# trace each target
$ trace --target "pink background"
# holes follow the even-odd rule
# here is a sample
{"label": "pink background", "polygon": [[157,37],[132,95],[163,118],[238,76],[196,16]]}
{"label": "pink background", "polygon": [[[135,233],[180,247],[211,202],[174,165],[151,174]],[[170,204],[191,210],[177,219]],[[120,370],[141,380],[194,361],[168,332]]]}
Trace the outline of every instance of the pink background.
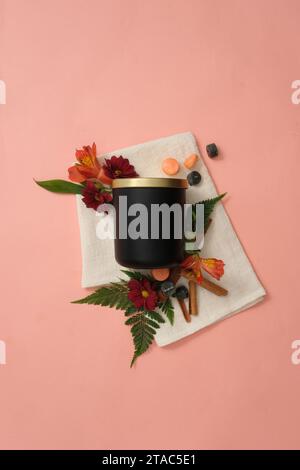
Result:
{"label": "pink background", "polygon": [[[7,364],[0,367],[0,448],[97,448],[101,449],[152,448],[300,448],[300,366],[291,365],[291,341],[300,338],[299,237],[299,167],[300,105],[291,104],[291,82],[300,78],[299,32],[300,0],[0,0],[0,78],[7,84],[7,105],[0,105],[1,159],[1,293],[0,338],[7,344]],[[70,301],[86,294],[80,287],[81,265],[79,234],[74,197],[53,195],[35,186],[33,179],[65,178],[76,147],[96,141],[101,152],[188,130],[194,131],[219,191],[229,191],[225,206],[269,296],[262,305],[164,349],[155,347],[130,371],[131,339],[120,313],[91,306],[71,305]],[[205,145],[215,140],[223,154],[214,162],[205,156]]]}

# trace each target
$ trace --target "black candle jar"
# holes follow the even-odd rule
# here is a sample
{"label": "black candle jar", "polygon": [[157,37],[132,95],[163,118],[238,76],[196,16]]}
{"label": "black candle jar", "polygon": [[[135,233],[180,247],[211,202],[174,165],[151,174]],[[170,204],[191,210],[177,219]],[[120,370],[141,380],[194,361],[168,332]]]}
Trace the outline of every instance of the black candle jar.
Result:
{"label": "black candle jar", "polygon": [[[184,209],[187,181],[183,179],[165,178],[125,178],[113,180],[113,203],[116,211],[115,242],[115,259],[122,266],[139,269],[148,269],[164,267],[172,267],[181,263],[184,258]],[[167,213],[169,209],[169,232],[167,228]],[[139,229],[134,231],[132,227]]]}

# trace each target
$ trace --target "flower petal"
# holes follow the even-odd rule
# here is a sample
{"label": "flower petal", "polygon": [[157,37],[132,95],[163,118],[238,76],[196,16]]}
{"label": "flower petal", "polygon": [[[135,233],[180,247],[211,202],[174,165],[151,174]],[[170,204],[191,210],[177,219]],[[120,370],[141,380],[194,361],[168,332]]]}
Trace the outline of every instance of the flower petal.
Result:
{"label": "flower petal", "polygon": [[[98,169],[94,167],[89,167],[82,165],[77,164],[73,167],[69,168],[69,177],[71,181],[82,182],[92,178],[96,178],[98,174]],[[76,178],[77,179],[72,179],[72,178]]]}
{"label": "flower petal", "polygon": [[207,258],[209,259],[204,258],[200,258],[201,262],[201,267],[208,273],[213,277],[218,280],[223,276],[224,272],[224,261],[213,258]]}
{"label": "flower petal", "polygon": [[194,271],[194,273],[196,277],[197,284],[201,285],[201,284],[203,280],[203,276],[202,275],[201,270],[197,271]]}
{"label": "flower petal", "polygon": [[141,282],[142,285],[144,289],[146,289],[149,293],[151,290],[151,285],[148,279],[144,278]]}
{"label": "flower petal", "polygon": [[145,305],[146,309],[150,310],[154,310],[156,306],[157,302],[157,296],[156,292],[152,291],[149,295],[145,300]]}
{"label": "flower petal", "polygon": [[98,179],[103,183],[109,185],[113,184],[112,183],[112,179],[107,173],[104,167],[101,167],[97,176],[97,180]]}
{"label": "flower petal", "polygon": [[76,149],[76,150],[75,154],[76,158],[80,164],[89,168],[94,168],[100,170],[100,164],[97,158],[96,144],[94,142],[91,148],[91,146],[85,146],[84,145],[82,149]]}
{"label": "flower petal", "polygon": [[74,182],[80,183],[85,181],[86,179],[81,173],[78,168],[79,165],[74,165],[68,169],[69,177],[70,180]]}
{"label": "flower petal", "polygon": [[130,290],[139,290],[139,291],[141,290],[141,286],[140,282],[136,279],[132,279],[128,282],[128,286]]}
{"label": "flower petal", "polygon": [[76,149],[75,155],[77,160],[78,160],[79,163],[81,163],[81,161],[84,157],[85,155],[86,157],[86,153],[84,149]]}
{"label": "flower petal", "polygon": [[190,255],[181,263],[181,267],[182,267],[185,269],[200,269],[200,257],[197,255]]}

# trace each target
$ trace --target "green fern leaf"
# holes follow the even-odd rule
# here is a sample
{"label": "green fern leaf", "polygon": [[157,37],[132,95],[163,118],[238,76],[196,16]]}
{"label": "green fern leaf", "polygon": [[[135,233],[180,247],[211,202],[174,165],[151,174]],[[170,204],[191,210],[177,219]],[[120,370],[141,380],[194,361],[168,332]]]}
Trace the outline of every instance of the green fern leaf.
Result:
{"label": "green fern leaf", "polygon": [[[206,228],[210,217],[213,211],[215,206],[226,194],[227,193],[224,193],[220,195],[213,198],[202,201],[201,200],[198,204],[203,204],[204,206],[204,229]],[[196,214],[196,204],[194,205],[192,210],[193,210],[192,214],[193,218],[193,222],[195,222]]]}
{"label": "green fern leaf", "polygon": [[136,307],[135,306],[131,304],[132,305],[128,307],[124,312],[125,316],[129,316],[132,315],[138,311]]}
{"label": "green fern leaf", "polygon": [[[138,357],[142,355],[146,351],[152,343],[155,335],[161,324],[165,322],[163,317],[158,311],[146,311],[144,307],[138,308],[134,306],[132,302],[128,298],[128,281],[120,280],[120,282],[114,282],[100,288],[85,298],[77,300],[71,303],[84,304],[84,303],[112,307],[123,310],[127,318],[125,324],[131,326],[131,332],[134,344],[134,354],[131,363],[131,367]],[[172,324],[173,322],[174,312],[170,301],[165,301],[163,307],[159,306],[167,316]],[[136,276],[138,273],[130,271],[130,275]]]}
{"label": "green fern leaf", "polygon": [[165,321],[164,319],[159,312],[155,311],[145,311],[145,314],[153,320],[157,322],[158,323],[165,323]]}
{"label": "green fern leaf", "polygon": [[166,315],[171,325],[175,324],[174,323],[174,308],[170,299],[171,298],[167,298],[164,302],[160,303],[159,306],[160,310]]}
{"label": "green fern leaf", "polygon": [[131,329],[131,333],[132,335],[135,348],[134,354],[131,363],[131,368],[138,357],[148,350],[154,339],[154,335],[156,334],[156,330],[159,328],[159,324],[152,320],[147,316],[147,311],[144,311],[128,319],[126,323],[130,320],[134,323]]}
{"label": "green fern leaf", "polygon": [[132,325],[140,321],[139,316],[140,315],[136,315],[132,316],[125,321],[125,325]]}
{"label": "green fern leaf", "polygon": [[160,325],[156,322],[153,320],[149,318],[148,319],[147,321],[149,325],[156,329],[159,329],[160,327]]}
{"label": "green fern leaf", "polygon": [[127,298],[128,290],[126,283],[122,281],[118,283],[111,283],[110,285],[102,287],[86,297],[72,302],[78,304],[84,304],[84,303],[96,305],[107,306],[117,308],[115,309],[125,310],[132,307],[132,302]]}

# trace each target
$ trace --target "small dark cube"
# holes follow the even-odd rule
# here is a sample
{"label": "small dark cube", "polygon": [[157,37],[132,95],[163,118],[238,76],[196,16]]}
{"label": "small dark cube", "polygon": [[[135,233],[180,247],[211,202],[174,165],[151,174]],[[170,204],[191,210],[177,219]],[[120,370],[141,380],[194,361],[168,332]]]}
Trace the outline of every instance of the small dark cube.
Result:
{"label": "small dark cube", "polygon": [[214,158],[214,157],[218,156],[218,149],[215,143],[214,143],[206,145],[206,149],[207,153],[210,158]]}

